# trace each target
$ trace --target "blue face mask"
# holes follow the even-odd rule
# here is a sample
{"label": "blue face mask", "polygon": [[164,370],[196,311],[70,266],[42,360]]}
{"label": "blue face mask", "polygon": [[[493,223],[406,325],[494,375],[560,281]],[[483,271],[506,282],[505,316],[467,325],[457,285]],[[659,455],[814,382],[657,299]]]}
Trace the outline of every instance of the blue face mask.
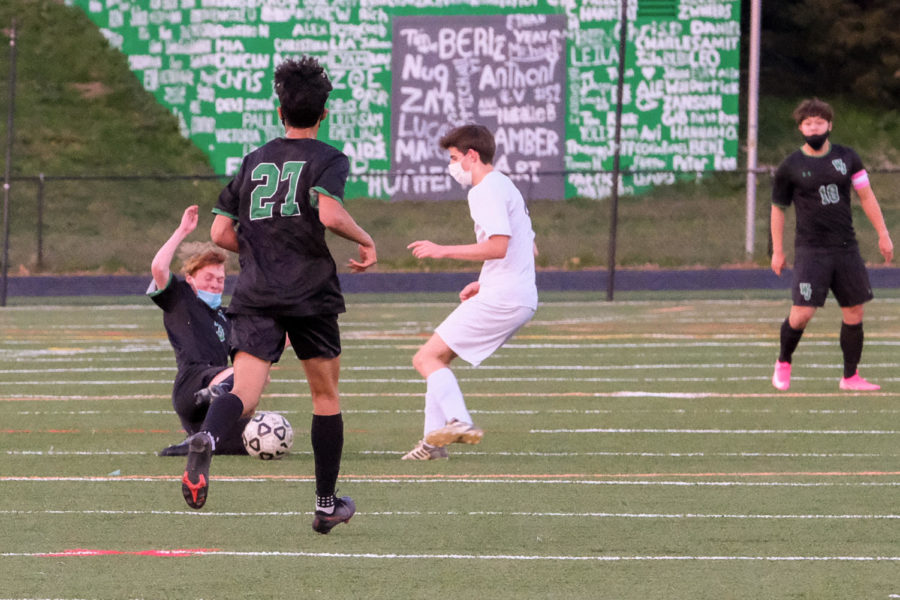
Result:
{"label": "blue face mask", "polygon": [[203,290],[197,290],[197,297],[207,304],[211,309],[215,310],[221,305],[222,297],[222,293],[214,293]]}

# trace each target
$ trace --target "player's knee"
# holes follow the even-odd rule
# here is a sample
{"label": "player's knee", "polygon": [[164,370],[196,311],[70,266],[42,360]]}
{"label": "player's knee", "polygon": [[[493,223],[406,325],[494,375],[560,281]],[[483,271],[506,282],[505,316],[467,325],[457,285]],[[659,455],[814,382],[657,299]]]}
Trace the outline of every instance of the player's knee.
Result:
{"label": "player's knee", "polygon": [[789,323],[792,328],[796,330],[804,330],[816,313],[816,307],[798,307],[794,306],[790,312],[789,319]]}
{"label": "player's knee", "polygon": [[863,304],[851,307],[846,307],[842,308],[843,318],[843,322],[849,325],[857,325],[863,321],[864,313],[864,309]]}

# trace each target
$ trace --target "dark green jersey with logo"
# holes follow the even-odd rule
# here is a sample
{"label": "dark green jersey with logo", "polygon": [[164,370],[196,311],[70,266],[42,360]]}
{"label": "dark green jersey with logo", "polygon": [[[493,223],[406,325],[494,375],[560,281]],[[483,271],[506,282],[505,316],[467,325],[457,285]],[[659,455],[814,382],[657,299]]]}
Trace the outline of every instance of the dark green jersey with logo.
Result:
{"label": "dark green jersey with logo", "polygon": [[221,193],[213,212],[230,218],[238,222],[239,257],[241,269],[228,313],[245,314],[299,316],[342,313],[345,309],[334,261],[326,244],[325,229],[318,217],[318,195],[324,194],[342,202],[349,166],[348,157],[333,147],[319,140],[278,138],[269,142],[246,156],[238,173]]}
{"label": "dark green jersey with logo", "polygon": [[170,342],[174,350],[178,372],[175,385],[175,394],[178,394],[183,385],[189,388],[185,393],[193,394],[198,388],[197,376],[212,367],[226,368],[229,363],[230,347],[227,340],[230,329],[230,324],[222,307],[214,310],[197,297],[196,293],[186,281],[171,275],[167,286],[161,290],[156,289],[155,284],[151,284],[148,294],[156,305],[164,311],[164,325]]}
{"label": "dark green jersey with logo", "polygon": [[794,205],[796,214],[796,226],[795,247],[855,247],[857,243],[852,222],[851,198],[852,176],[864,169],[861,159],[853,149],[832,143],[829,153],[819,157],[810,156],[799,150],[791,154],[779,165],[774,178],[772,203],[783,208]]}

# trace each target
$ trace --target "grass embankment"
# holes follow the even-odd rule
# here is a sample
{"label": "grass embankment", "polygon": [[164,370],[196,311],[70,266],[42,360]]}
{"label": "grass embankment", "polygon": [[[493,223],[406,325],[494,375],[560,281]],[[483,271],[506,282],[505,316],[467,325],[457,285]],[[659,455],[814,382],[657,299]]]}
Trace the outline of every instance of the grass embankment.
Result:
{"label": "grass embankment", "polygon": [[[214,175],[202,152],[179,134],[177,119],[144,90],[128,68],[126,57],[113,50],[81,11],[48,0],[16,0],[0,5],[0,23],[7,25],[15,15],[19,26],[13,164],[14,176],[117,175]],[[198,203],[204,216],[191,241],[203,240],[211,222],[210,212],[223,182],[213,178],[184,180],[48,181],[44,188],[41,262],[38,256],[38,188],[35,181],[16,180],[12,190],[10,260],[11,273],[145,272],[156,249],[168,236],[186,205]],[[739,174],[717,174],[697,184],[682,183],[620,201],[616,256],[619,267],[714,267],[737,264],[766,265],[769,179],[759,178],[753,256],[745,256],[745,178]],[[459,268],[459,264],[418,262],[405,249],[410,240],[426,238],[445,243],[467,243],[474,239],[465,203],[395,202],[355,198],[347,203],[354,216],[377,240],[381,270],[419,270]],[[611,214],[608,202],[579,199],[570,201],[533,201],[530,207],[541,253],[537,263],[543,268],[572,269],[606,267]],[[856,147],[870,169],[900,165],[900,112],[865,108],[838,98],[834,140]],[[760,164],[775,165],[800,142],[789,115],[796,99],[763,98],[760,104]],[[872,177],[890,227],[900,224],[900,173]],[[860,212],[858,219],[865,257],[873,262],[879,259],[870,228]],[[0,97],[8,97],[8,55],[0,55]],[[340,264],[356,250],[340,239],[332,245]],[[6,138],[5,118],[0,125],[2,139]]]}

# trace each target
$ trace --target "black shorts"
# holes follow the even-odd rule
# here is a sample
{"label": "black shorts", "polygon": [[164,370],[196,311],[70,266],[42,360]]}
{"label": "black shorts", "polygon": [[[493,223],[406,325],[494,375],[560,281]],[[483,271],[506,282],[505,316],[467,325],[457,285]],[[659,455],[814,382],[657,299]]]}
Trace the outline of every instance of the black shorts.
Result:
{"label": "black shorts", "polygon": [[284,349],[286,336],[290,339],[291,345],[297,358],[304,360],[315,358],[335,358],[341,354],[341,345],[337,314],[305,316],[272,316],[237,314],[229,315],[231,322],[230,344],[233,352],[242,351],[261,359],[274,363],[279,360]]}
{"label": "black shorts", "polygon": [[195,427],[192,432],[190,424],[200,424],[206,416],[207,407],[198,408],[195,403],[194,394],[199,390],[207,387],[210,383],[219,373],[228,368],[227,366],[214,366],[197,368],[186,372],[180,372],[177,377],[173,389],[173,408],[181,420],[185,430],[191,433],[197,432]]}
{"label": "black shorts", "polygon": [[860,305],[874,298],[865,264],[857,248],[822,248],[796,247],[795,252],[795,263],[793,271],[792,298],[794,306],[805,306],[820,307],[824,305],[829,289],[833,292],[840,307],[848,307]]}

